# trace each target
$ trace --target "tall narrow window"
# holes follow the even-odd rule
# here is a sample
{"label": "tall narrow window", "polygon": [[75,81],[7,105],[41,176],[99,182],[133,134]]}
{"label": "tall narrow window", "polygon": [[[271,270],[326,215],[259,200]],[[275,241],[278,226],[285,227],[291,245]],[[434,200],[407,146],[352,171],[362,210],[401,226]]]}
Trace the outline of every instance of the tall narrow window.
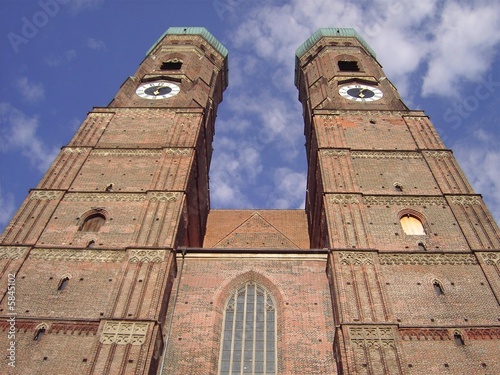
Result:
{"label": "tall narrow window", "polygon": [[58,287],[58,291],[64,291],[64,290],[67,286],[69,282],[69,277],[64,277],[60,282]]}
{"label": "tall narrow window", "polygon": [[223,337],[219,365],[219,374],[223,375],[246,374],[276,374],[277,370],[276,337],[276,312],[272,298],[264,288],[252,282],[248,283],[236,290],[226,304],[223,328]]}
{"label": "tall narrow window", "polygon": [[35,341],[40,341],[45,333],[46,331],[46,329],[42,327],[42,328],[37,329],[37,330],[33,339]]}
{"label": "tall narrow window", "polygon": [[459,346],[463,346],[465,343],[460,333],[456,332],[454,334],[454,338],[455,344]]}
{"label": "tall narrow window", "polygon": [[441,296],[439,295],[444,295],[444,293],[443,289],[441,285],[438,281],[434,281],[433,284],[434,290],[436,294],[436,295]]}
{"label": "tall narrow window", "polygon": [[88,216],[84,221],[80,228],[80,231],[87,232],[98,232],[106,220],[104,215],[99,213],[95,213]]}
{"label": "tall narrow window", "polygon": [[400,222],[405,234],[410,235],[425,235],[425,231],[421,221],[416,217],[412,215],[408,214],[406,214],[400,218]]}

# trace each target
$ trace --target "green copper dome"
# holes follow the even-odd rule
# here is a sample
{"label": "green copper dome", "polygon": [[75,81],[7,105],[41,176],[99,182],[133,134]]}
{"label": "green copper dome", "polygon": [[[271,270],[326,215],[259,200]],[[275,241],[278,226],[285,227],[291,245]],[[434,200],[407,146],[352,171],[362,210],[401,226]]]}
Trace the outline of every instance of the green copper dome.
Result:
{"label": "green copper dome", "polygon": [[376,54],[360,35],[352,28],[320,28],[310,37],[296,50],[296,54],[297,58],[301,58],[307,51],[323,37],[352,37],[356,38],[367,51],[376,59]]}
{"label": "green copper dome", "polygon": [[146,55],[149,55],[156,47],[166,35],[200,35],[215,49],[225,58],[227,57],[228,51],[208,30],[203,27],[170,27],[157,41],[148,51]]}

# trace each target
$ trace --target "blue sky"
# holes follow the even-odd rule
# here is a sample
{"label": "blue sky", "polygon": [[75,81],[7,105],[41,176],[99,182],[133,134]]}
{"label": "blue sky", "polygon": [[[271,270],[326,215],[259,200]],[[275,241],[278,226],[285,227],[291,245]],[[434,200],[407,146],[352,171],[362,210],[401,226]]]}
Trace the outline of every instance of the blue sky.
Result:
{"label": "blue sky", "polygon": [[482,195],[498,222],[500,218],[500,135],[498,119],[500,104],[500,1],[415,0],[306,0],[277,1],[251,0],[156,1],[150,0],[1,0],[0,131],[0,230],[6,225],[31,188],[35,187],[61,147],[67,143],[92,107],[107,106],[125,79],[133,74],[149,48],[169,26],[204,26],[229,49],[229,86],[218,114],[210,180],[212,208],[301,208],[304,202],[306,173],[302,112],[294,83],[294,50],[319,27],[355,27],[375,51],[387,75],[396,86],[409,108],[426,110],[448,148],[452,149],[476,191]]}

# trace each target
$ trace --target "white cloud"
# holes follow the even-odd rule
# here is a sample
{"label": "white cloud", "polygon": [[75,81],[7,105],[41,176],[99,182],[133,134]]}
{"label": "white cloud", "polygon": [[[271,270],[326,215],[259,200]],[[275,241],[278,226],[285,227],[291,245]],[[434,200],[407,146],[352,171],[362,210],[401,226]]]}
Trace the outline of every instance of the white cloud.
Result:
{"label": "white cloud", "polygon": [[22,155],[28,158],[33,166],[35,166],[40,172],[44,172],[49,166],[57,154],[59,149],[47,146],[37,134],[37,129],[39,125],[39,119],[35,116],[31,117],[19,110],[13,107],[8,103],[0,103],[0,123],[3,129],[1,136],[2,146],[2,153],[11,150],[21,151]]}
{"label": "white cloud", "polygon": [[46,64],[52,67],[58,66],[62,64],[67,63],[73,60],[76,56],[77,55],[75,50],[71,49],[59,54],[52,54],[45,58],[45,60]]}
{"label": "white cloud", "polygon": [[37,102],[44,99],[45,93],[44,87],[43,83],[37,83],[29,82],[27,77],[22,77],[16,81],[16,87],[20,94],[27,100],[31,102]]}
{"label": "white cloud", "polygon": [[0,208],[1,206],[0,215],[0,226],[5,226],[11,219],[15,212],[16,205],[15,204],[15,198],[13,194],[9,192],[4,192],[0,185]]}
{"label": "white cloud", "polygon": [[487,205],[497,222],[500,222],[500,170],[498,167],[500,164],[500,151],[497,146],[500,142],[500,135],[488,132],[480,128],[472,132],[472,137],[464,138],[458,141],[453,145],[453,149],[459,163],[464,171],[475,191],[482,193],[487,199]]}
{"label": "white cloud", "polygon": [[306,187],[306,181],[307,177],[305,173],[299,173],[287,168],[278,168],[274,174],[275,189],[273,196],[270,198],[275,202],[272,204],[281,209],[290,208],[304,208],[304,203]]}
{"label": "white cloud", "polygon": [[423,82],[423,95],[435,94],[448,97],[457,96],[459,92],[456,88],[457,82],[465,80],[478,81],[483,74],[489,69],[491,62],[496,51],[496,47],[500,41],[500,34],[497,29],[500,22],[500,3],[479,1],[469,2],[457,2],[447,1],[443,8],[439,22],[436,26],[429,66]]}
{"label": "white cloud", "polygon": [[[217,130],[223,132],[224,136],[233,139],[245,138],[246,143],[262,154],[263,160],[269,149],[275,150],[274,160],[265,161],[269,169],[267,177],[279,172],[302,173],[299,166],[304,150],[303,122],[300,105],[297,100],[297,91],[293,83],[295,50],[320,27],[354,27],[374,50],[388,77],[396,86],[407,102],[420,94],[449,96],[463,79],[477,79],[488,70],[500,38],[495,26],[499,24],[500,2],[453,0],[380,0],[353,2],[346,0],[292,0],[287,2],[278,1],[253,3],[245,2],[242,10],[243,2],[231,3],[226,12],[235,23],[228,46],[230,50],[231,85],[217,124]],[[294,203],[271,193],[282,189],[276,184],[284,180],[269,178],[260,187],[238,184],[246,174],[239,171],[241,160],[233,150],[224,170],[228,186],[235,186],[239,199],[244,196],[246,201],[271,195],[280,207],[296,207]],[[214,157],[218,158],[220,139],[216,136]],[[266,82],[266,86],[259,86],[254,82]],[[231,92],[231,87],[237,87],[240,91]],[[212,185],[212,194],[217,189],[217,185]]]}
{"label": "white cloud", "polygon": [[87,45],[90,49],[97,50],[106,49],[106,45],[104,41],[95,39],[88,37],[90,38],[87,38]]}

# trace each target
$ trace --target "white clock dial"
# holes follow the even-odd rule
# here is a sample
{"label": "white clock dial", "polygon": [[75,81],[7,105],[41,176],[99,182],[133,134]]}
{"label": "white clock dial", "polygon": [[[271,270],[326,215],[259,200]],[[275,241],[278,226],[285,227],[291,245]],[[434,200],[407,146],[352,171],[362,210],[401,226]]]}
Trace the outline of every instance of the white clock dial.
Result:
{"label": "white clock dial", "polygon": [[383,95],[382,91],[375,87],[366,85],[358,84],[352,84],[350,85],[343,86],[339,89],[339,93],[343,98],[359,102],[372,102],[381,99]]}
{"label": "white clock dial", "polygon": [[169,82],[152,82],[141,84],[136,90],[136,94],[142,98],[147,99],[164,99],[169,98],[174,96],[180,92],[180,88],[176,84]]}

